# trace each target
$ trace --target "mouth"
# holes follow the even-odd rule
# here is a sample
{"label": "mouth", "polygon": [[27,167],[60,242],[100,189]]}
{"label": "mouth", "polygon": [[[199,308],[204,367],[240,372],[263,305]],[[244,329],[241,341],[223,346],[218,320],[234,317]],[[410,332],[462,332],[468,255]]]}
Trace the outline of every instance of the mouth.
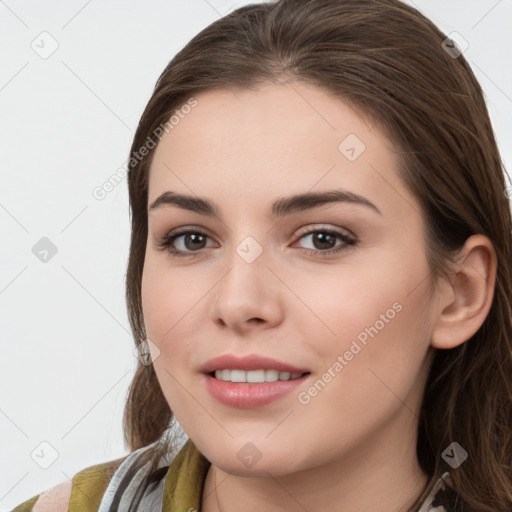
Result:
{"label": "mouth", "polygon": [[[235,369],[222,369],[203,374],[205,388],[213,398],[220,403],[231,408],[246,409],[252,409],[264,406],[288,398],[302,386],[306,385],[311,376],[310,372],[297,373],[283,372],[278,372],[272,369],[268,370],[255,370],[247,371]],[[289,402],[284,402],[289,409]],[[282,379],[278,378],[281,373]]]}
{"label": "mouth", "polygon": [[212,359],[205,363],[200,369],[203,374],[209,374],[213,377],[222,380],[229,380],[233,382],[251,382],[251,379],[259,379],[255,382],[273,382],[279,380],[289,380],[293,378],[297,378],[297,374],[302,375],[310,371],[306,368],[300,368],[279,360],[262,355],[252,354],[242,356],[233,354],[223,354]]}
{"label": "mouth", "polygon": [[302,377],[311,373],[309,372],[293,372],[281,371],[274,369],[258,369],[254,370],[232,369],[217,369],[207,374],[214,378],[225,382],[240,383],[252,383],[256,384],[261,383],[268,383],[280,381],[287,381],[300,379]]}
{"label": "mouth", "polygon": [[311,373],[308,369],[295,366],[283,361],[261,355],[253,354],[246,355],[224,354],[211,359],[200,368],[206,389],[215,400],[226,406],[236,408],[247,409],[261,407],[289,396],[299,387],[305,384],[310,377]]}

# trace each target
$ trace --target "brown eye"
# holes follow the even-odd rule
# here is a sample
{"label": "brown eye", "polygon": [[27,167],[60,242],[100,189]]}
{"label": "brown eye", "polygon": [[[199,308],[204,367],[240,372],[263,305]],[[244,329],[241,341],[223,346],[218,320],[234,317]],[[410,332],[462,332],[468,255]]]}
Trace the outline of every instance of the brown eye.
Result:
{"label": "brown eye", "polygon": [[[309,238],[313,246],[313,249],[306,249],[307,253],[312,253],[322,255],[324,255],[341,252],[356,244],[356,239],[342,232],[328,228],[323,228],[321,229],[311,230],[301,235],[299,240]],[[336,241],[341,239],[341,243],[336,246]]]}
{"label": "brown eye", "polygon": [[[169,252],[174,256],[195,256],[201,249],[205,248],[205,243],[209,237],[204,233],[200,231],[194,231],[190,230],[176,233],[171,233],[165,236],[163,239],[158,245]],[[176,249],[175,242],[182,238],[178,244],[181,246]]]}
{"label": "brown eye", "polygon": [[206,237],[200,233],[191,233],[183,235],[183,243],[186,249],[193,250],[201,249],[206,241]]}

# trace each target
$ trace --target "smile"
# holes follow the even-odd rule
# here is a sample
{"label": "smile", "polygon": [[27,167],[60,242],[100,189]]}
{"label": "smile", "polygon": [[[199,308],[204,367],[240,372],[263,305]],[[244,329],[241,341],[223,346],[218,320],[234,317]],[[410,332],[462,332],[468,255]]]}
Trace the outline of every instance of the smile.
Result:
{"label": "smile", "polygon": [[262,369],[247,371],[239,369],[218,369],[211,375],[218,379],[228,382],[243,383],[258,383],[282,381],[294,380],[301,377],[302,373],[279,372],[278,370],[270,369]]}
{"label": "smile", "polygon": [[[278,401],[296,393],[298,388],[305,385],[306,381],[312,378],[311,373],[300,373],[278,372],[274,370],[256,370],[248,371],[236,370],[219,370],[207,374],[203,374],[204,384],[210,396],[223,405],[240,409],[251,409],[264,406]],[[284,374],[285,379],[279,379],[279,374]],[[267,381],[267,372],[269,372],[269,381]],[[215,377],[218,372],[221,378]],[[241,382],[242,378],[247,379]],[[230,380],[234,378],[239,380]]]}

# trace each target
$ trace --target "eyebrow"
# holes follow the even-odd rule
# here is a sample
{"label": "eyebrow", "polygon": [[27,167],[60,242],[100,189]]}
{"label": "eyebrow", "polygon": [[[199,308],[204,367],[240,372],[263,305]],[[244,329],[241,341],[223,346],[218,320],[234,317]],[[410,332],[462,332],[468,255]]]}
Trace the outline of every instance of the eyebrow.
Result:
{"label": "eyebrow", "polygon": [[[270,212],[271,217],[283,217],[295,213],[305,211],[328,204],[337,203],[347,203],[359,205],[367,207],[382,215],[381,210],[366,198],[353,192],[341,189],[334,189],[321,192],[308,192],[277,199],[272,205]],[[185,210],[187,210],[211,217],[215,216],[220,218],[220,211],[217,205],[208,199],[190,195],[176,193],[171,191],[167,191],[163,193],[149,206],[148,211],[153,211],[165,205],[173,205]]]}

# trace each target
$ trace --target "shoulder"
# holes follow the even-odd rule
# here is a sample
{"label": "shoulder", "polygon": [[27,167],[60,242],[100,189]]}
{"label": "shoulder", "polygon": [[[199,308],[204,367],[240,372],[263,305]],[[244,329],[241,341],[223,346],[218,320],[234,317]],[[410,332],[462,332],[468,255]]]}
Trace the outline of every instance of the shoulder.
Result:
{"label": "shoulder", "polygon": [[76,510],[82,512],[97,511],[101,502],[104,493],[115,471],[128,456],[125,456],[117,459],[85,468],[75,474],[73,478],[59,484],[33,497],[14,508],[12,512],[66,512]]}
{"label": "shoulder", "polygon": [[70,479],[43,492],[39,497],[32,510],[34,512],[67,512],[69,507],[73,484],[71,479]]}

